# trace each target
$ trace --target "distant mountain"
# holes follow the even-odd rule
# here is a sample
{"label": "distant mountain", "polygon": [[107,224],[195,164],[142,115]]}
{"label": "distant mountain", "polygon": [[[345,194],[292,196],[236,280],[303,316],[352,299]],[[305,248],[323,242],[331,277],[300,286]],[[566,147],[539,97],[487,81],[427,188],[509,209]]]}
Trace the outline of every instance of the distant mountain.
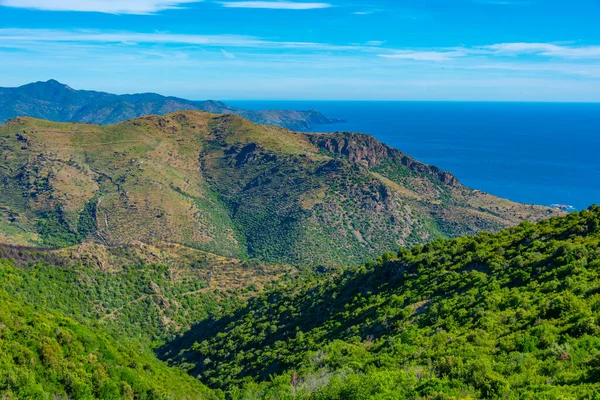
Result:
{"label": "distant mountain", "polygon": [[199,110],[221,114],[236,114],[260,124],[276,125],[295,130],[307,130],[315,125],[341,122],[341,120],[329,118],[314,110],[306,111],[270,110],[251,111],[233,107],[219,101],[194,101],[173,97],[167,97],[152,93],[118,95],[101,92],[74,89],[55,80],[44,82],[37,82],[14,88],[0,88],[0,124],[18,116],[27,116],[59,122],[77,122],[99,124],[112,124],[151,114],[163,115],[171,112],[187,110]]}
{"label": "distant mountain", "polygon": [[140,241],[145,243],[166,242],[177,243],[225,256],[304,265],[352,265],[369,260],[386,251],[394,251],[402,246],[514,225],[525,219],[534,220],[561,214],[553,209],[510,202],[465,187],[451,174],[421,162],[366,135],[349,133],[325,134],[306,134],[266,125],[258,125],[236,115],[216,115],[198,111],[185,111],[162,116],[148,116],[113,125],[59,123],[27,118],[17,118],[0,127],[0,242],[18,245],[61,247],[92,241],[112,246]]}

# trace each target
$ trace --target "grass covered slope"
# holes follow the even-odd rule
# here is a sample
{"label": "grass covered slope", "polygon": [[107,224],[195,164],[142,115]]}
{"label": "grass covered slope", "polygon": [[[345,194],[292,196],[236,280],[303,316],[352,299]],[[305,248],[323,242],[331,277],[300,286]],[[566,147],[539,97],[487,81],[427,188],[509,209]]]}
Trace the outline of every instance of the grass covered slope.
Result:
{"label": "grass covered slope", "polygon": [[496,234],[487,233],[451,240],[441,240],[395,254],[387,254],[378,261],[343,273],[269,292],[251,301],[248,306],[222,319],[203,322],[161,350],[161,356],[172,364],[181,366],[210,386],[230,389],[232,398],[391,399],[509,398],[514,399],[596,399],[600,393],[600,206],[589,210],[533,224],[528,222]]}
{"label": "grass covered slope", "polygon": [[332,264],[351,265],[367,261],[382,253],[407,245],[514,225],[524,219],[536,220],[558,214],[549,208],[522,205],[493,197],[464,187],[451,174],[421,163],[365,134],[304,134],[270,126],[257,125],[237,116],[188,111],[161,116],[150,116],[108,126],[56,123],[26,118],[16,118],[0,128],[0,243],[64,248],[87,240],[111,246],[139,241],[144,243],[171,242],[226,256],[305,265]]}
{"label": "grass covered slope", "polygon": [[87,326],[60,313],[45,308],[33,306],[21,296],[9,295],[4,288],[22,283],[19,271],[6,261],[0,261],[0,391],[3,399],[50,399],[65,398],[88,399],[218,399],[219,397],[196,380],[159,362],[148,348],[132,339],[117,337],[98,324]]}

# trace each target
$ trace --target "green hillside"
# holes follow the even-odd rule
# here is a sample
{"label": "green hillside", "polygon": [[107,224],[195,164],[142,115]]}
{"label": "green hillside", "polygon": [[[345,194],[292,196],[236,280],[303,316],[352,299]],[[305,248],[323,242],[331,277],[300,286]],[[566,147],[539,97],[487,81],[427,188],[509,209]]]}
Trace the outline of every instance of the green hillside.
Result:
{"label": "green hillside", "polygon": [[246,299],[281,281],[289,281],[295,276],[306,273],[296,268],[280,265],[250,263],[218,256],[196,250],[170,244],[153,246],[143,245],[108,248],[102,245],[88,244],[55,251],[22,248],[0,245],[0,258],[9,259],[18,267],[13,273],[19,278],[13,281],[4,282],[3,287],[12,296],[23,299],[26,303],[41,309],[57,310],[83,323],[92,321],[120,335],[140,339],[147,344],[153,341],[163,341],[179,332],[185,332],[196,322],[240,304]]}
{"label": "green hillside", "polygon": [[310,271],[282,265],[255,263],[228,258],[169,243],[159,243],[154,246],[140,244],[111,247],[89,243],[57,250],[40,249],[0,245],[0,397],[8,399],[57,399],[62,398],[85,399],[215,399],[223,397],[178,369],[169,367],[156,358],[153,349],[178,333],[187,331],[197,322],[239,306],[265,288],[293,279],[298,275],[308,275]]}
{"label": "green hillside", "polygon": [[144,243],[170,242],[229,257],[302,265],[354,265],[371,260],[384,252],[442,237],[452,237],[515,225],[525,219],[536,220],[558,214],[557,210],[513,203],[464,187],[450,174],[419,162],[365,134],[302,134],[271,126],[257,125],[235,115],[217,115],[188,110],[161,117],[151,116],[107,126],[50,122],[28,118],[17,118],[0,127],[0,242],[15,245],[61,248],[87,242],[116,246]]}
{"label": "green hillside", "polygon": [[20,271],[6,261],[0,261],[0,393],[3,399],[59,399],[63,398],[84,399],[219,399],[217,395],[199,382],[176,369],[170,368],[158,361],[148,347],[133,339],[115,335],[98,324],[89,323],[85,325],[59,312],[51,311],[45,307],[31,305],[31,298],[8,293],[8,288],[25,284]]}
{"label": "green hillside", "polygon": [[457,399],[480,398],[541,399],[597,399],[600,395],[600,206],[586,211],[533,224],[528,222],[496,234],[487,233],[450,240],[437,240],[427,245],[385,255],[378,261],[334,275],[270,291],[250,301],[248,305],[221,318],[204,321],[160,350],[159,354],[171,364],[184,368],[209,386],[227,389],[233,399],[268,399],[299,398],[322,399]]}

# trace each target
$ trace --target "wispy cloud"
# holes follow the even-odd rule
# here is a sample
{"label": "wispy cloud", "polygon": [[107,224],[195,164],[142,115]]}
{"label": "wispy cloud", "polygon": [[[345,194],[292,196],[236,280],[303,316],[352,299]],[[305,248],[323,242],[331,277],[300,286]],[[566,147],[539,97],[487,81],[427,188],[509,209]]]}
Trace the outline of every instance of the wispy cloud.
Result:
{"label": "wispy cloud", "polygon": [[223,49],[221,49],[221,52],[225,58],[230,59],[236,59],[237,57],[233,54]]}
{"label": "wispy cloud", "polygon": [[560,45],[549,43],[526,43],[506,43],[483,46],[480,49],[492,51],[496,54],[505,55],[534,54],[551,57],[572,58],[600,58],[600,46],[572,46]]}
{"label": "wispy cloud", "polygon": [[367,45],[339,45],[324,43],[293,41],[273,41],[251,36],[222,34],[218,35],[177,34],[158,32],[151,33],[129,32],[120,32],[85,30],[23,29],[0,29],[0,45],[5,45],[16,48],[21,43],[41,43],[45,42],[68,43],[128,44],[163,44],[180,45],[257,48],[272,49],[290,49],[306,51],[348,51],[373,52],[382,49]]}
{"label": "wispy cloud", "polygon": [[528,63],[484,62],[478,63],[471,63],[463,65],[458,65],[452,66],[449,68],[478,70],[493,70],[506,72],[507,71],[529,72],[536,75],[542,72],[556,73],[563,75],[574,75],[591,78],[600,78],[600,66],[593,64],[549,63]]}
{"label": "wispy cloud", "polygon": [[352,12],[352,14],[357,15],[369,15],[377,13],[383,11],[380,9],[368,9],[366,10],[361,10]]}
{"label": "wispy cloud", "polygon": [[519,42],[515,43],[504,43],[480,46],[453,48],[415,49],[391,50],[386,53],[379,54],[380,57],[391,59],[399,59],[429,61],[448,61],[460,57],[513,57],[522,56],[543,58],[544,57],[550,57],[564,59],[600,59],[600,46],[596,45],[579,46],[550,43],[534,43]]}
{"label": "wispy cloud", "polygon": [[454,60],[479,58],[498,59],[516,58],[522,60],[535,58],[542,61],[550,57],[567,61],[575,59],[582,59],[596,60],[600,59],[600,45],[590,45],[582,46],[548,43],[528,43],[524,42],[506,43],[467,47],[427,48],[414,48],[394,49],[385,41],[374,40],[361,43],[339,44],[296,41],[280,41],[245,35],[218,34],[214,35],[190,34],[182,34],[163,32],[102,31],[92,30],[28,29],[10,28],[0,29],[0,47],[17,49],[22,48],[35,49],[41,43],[65,43],[103,46],[116,44],[133,46],[138,45],[162,45],[202,47],[233,48],[246,48],[258,50],[290,50],[306,53],[331,52],[345,52],[351,54],[373,55],[387,59],[438,62],[449,62]]}
{"label": "wispy cloud", "polygon": [[51,11],[95,12],[117,14],[150,14],[169,9],[181,8],[184,4],[200,2],[204,0],[0,0],[0,6]]}
{"label": "wispy cloud", "polygon": [[404,50],[400,50],[392,53],[384,54],[379,54],[379,57],[391,59],[399,59],[421,61],[448,61],[454,58],[459,57],[463,57],[467,55],[464,51],[459,50],[437,51],[422,51]]}
{"label": "wispy cloud", "polygon": [[531,1],[525,0],[472,0],[476,3],[486,4],[497,5],[527,5],[531,4]]}
{"label": "wispy cloud", "polygon": [[220,3],[223,7],[230,8],[240,8],[263,9],[293,10],[302,10],[321,9],[333,7],[332,4],[320,2],[305,2],[283,1],[226,1]]}

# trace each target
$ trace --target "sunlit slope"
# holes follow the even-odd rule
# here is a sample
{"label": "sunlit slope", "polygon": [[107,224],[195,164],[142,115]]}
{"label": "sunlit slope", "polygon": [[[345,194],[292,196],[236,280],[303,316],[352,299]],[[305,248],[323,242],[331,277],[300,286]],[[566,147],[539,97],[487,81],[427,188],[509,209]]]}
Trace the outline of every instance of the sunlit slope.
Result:
{"label": "sunlit slope", "polygon": [[237,116],[188,111],[161,116],[151,116],[107,126],[50,122],[28,118],[16,118],[0,128],[0,240],[6,243],[58,247],[89,241],[110,245],[125,244],[137,241],[179,243],[226,256],[259,258],[263,260],[307,264],[350,264],[365,261],[383,252],[445,236],[453,236],[497,229],[515,224],[524,219],[535,220],[555,215],[556,211],[547,208],[522,205],[493,197],[464,187],[450,174],[424,164],[365,135],[355,134],[302,134],[276,127],[257,125]]}
{"label": "sunlit slope", "polygon": [[260,398],[295,398],[354,400],[371,399],[596,399],[600,389],[600,206],[537,224],[525,223],[497,234],[482,233],[476,236],[436,242],[384,255],[376,262],[317,279],[270,291],[221,319],[204,321],[160,350],[160,355],[170,363],[187,369],[191,375],[212,386],[229,389],[233,399]]}
{"label": "sunlit slope", "polygon": [[4,399],[44,399],[48,398],[109,399],[219,399],[212,391],[179,370],[168,367],[156,359],[152,351],[134,339],[116,335],[99,324],[85,325],[66,316],[62,313],[39,307],[32,307],[27,299],[19,295],[9,294],[6,289],[22,283],[22,275],[9,263],[2,259],[0,266],[0,390]]}
{"label": "sunlit slope", "polygon": [[282,265],[251,262],[228,258],[174,244],[158,243],[152,246],[138,243],[132,245],[108,247],[100,244],[87,243],[56,250],[35,249],[0,245],[0,259],[10,260],[18,267],[15,271],[22,278],[14,285],[4,287],[12,295],[22,296],[28,304],[44,309],[58,310],[74,318],[97,322],[107,327],[115,328],[119,334],[131,337],[142,337],[148,340],[160,340],[188,329],[195,323],[254,295],[277,282],[290,280],[303,272],[298,268]]}

